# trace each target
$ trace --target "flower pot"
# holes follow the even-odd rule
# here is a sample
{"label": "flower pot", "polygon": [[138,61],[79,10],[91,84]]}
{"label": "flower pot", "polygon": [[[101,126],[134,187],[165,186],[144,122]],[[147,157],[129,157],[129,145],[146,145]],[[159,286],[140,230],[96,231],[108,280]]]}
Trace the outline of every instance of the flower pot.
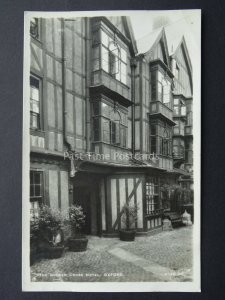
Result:
{"label": "flower pot", "polygon": [[88,239],[84,236],[80,236],[76,237],[72,237],[68,239],[68,246],[70,251],[79,252],[86,251],[87,249]]}
{"label": "flower pot", "polygon": [[50,246],[46,248],[44,252],[44,257],[50,259],[56,259],[61,257],[64,249],[64,246]]}
{"label": "flower pot", "polygon": [[125,241],[134,241],[136,233],[136,231],[134,230],[120,230],[119,232],[120,240]]}

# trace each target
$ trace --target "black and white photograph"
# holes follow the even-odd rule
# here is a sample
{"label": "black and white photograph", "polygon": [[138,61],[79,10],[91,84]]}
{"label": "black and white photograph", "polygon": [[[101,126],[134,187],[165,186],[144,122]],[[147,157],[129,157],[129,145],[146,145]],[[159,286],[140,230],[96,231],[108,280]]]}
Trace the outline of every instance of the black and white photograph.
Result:
{"label": "black and white photograph", "polygon": [[22,238],[23,246],[22,283],[24,291],[147,291],[200,292],[200,205],[201,73],[201,10],[158,10],[152,11],[24,12],[23,156],[23,223]]}

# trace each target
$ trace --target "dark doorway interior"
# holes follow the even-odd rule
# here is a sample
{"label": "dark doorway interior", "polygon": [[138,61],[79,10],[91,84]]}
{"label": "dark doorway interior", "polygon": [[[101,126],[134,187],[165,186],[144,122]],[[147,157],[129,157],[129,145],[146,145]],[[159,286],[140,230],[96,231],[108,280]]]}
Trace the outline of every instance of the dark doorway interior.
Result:
{"label": "dark doorway interior", "polygon": [[91,234],[91,205],[90,201],[91,201],[90,195],[90,191],[87,187],[81,186],[76,186],[74,190],[74,203],[78,205],[82,206],[85,216],[86,214],[85,223],[82,229],[82,230],[84,234]]}
{"label": "dark doorway interior", "polygon": [[77,204],[81,206],[86,216],[85,220],[85,224],[82,229],[83,233],[89,235],[89,234],[96,235],[100,234],[100,216],[99,212],[100,208],[99,185],[99,180],[98,175],[94,174],[86,173],[78,173],[74,179],[73,190],[73,200],[74,204]]}

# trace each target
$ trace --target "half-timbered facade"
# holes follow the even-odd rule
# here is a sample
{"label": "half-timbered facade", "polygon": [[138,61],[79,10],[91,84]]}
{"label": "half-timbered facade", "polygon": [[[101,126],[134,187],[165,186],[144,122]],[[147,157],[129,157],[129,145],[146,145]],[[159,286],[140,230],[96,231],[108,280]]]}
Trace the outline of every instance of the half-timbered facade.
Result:
{"label": "half-timbered facade", "polygon": [[[74,203],[82,205],[86,216],[85,230],[86,234],[115,235],[123,226],[121,219],[124,204],[134,204],[138,206],[138,217],[134,226],[140,234],[162,230],[163,200],[160,186],[164,183],[175,184],[185,180],[185,170],[192,168],[192,125],[191,121],[192,101],[192,83],[183,90],[183,80],[191,79],[191,66],[184,39],[172,57],[169,53],[165,30],[161,30],[149,42],[148,49],[142,53],[138,51],[129,18],[125,17],[92,17],[94,18],[50,19],[32,19],[30,30],[31,67],[30,72],[30,198],[31,208],[36,208],[43,203],[63,211]],[[185,116],[182,115],[184,105],[186,109]],[[179,68],[180,74],[175,73]]]}

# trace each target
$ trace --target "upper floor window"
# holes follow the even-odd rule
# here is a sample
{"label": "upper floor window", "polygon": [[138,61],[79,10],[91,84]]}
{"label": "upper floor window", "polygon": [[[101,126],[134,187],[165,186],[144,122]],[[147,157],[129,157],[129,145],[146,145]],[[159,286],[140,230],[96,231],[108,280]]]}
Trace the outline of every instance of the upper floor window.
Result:
{"label": "upper floor window", "polygon": [[170,106],[171,98],[171,84],[169,80],[165,77],[163,75],[161,72],[158,72],[158,100],[165,104],[165,105]]}
{"label": "upper floor window", "polygon": [[155,123],[151,124],[150,125],[150,149],[151,153],[160,154],[166,156],[171,156],[172,154],[172,129],[169,127],[168,126],[156,123],[154,124]]}
{"label": "upper floor window", "polygon": [[176,158],[184,158],[185,152],[185,148],[184,141],[180,139],[174,138],[173,141],[173,157]]}
{"label": "upper floor window", "polygon": [[180,120],[178,120],[177,119],[176,124],[173,129],[174,135],[184,135],[184,122]]}
{"label": "upper floor window", "polygon": [[102,69],[118,80],[125,84],[127,84],[127,54],[125,49],[119,44],[118,40],[114,35],[114,38],[110,36],[103,31],[101,31],[101,65]]}
{"label": "upper floor window", "polygon": [[97,101],[93,103],[93,135],[94,141],[101,141],[109,144],[116,145],[121,147],[126,148],[127,142],[127,117],[126,113],[121,110],[110,105],[104,102]]}
{"label": "upper floor window", "polygon": [[186,115],[186,108],[185,103],[181,100],[177,98],[175,98],[174,100],[173,111],[174,109],[174,114],[176,115],[185,117]]}
{"label": "upper floor window", "polygon": [[30,32],[31,36],[37,39],[41,38],[40,37],[40,20],[37,18],[31,18],[30,25]]}
{"label": "upper floor window", "polygon": [[40,80],[35,77],[31,76],[30,79],[30,128],[33,129],[40,129]]}

